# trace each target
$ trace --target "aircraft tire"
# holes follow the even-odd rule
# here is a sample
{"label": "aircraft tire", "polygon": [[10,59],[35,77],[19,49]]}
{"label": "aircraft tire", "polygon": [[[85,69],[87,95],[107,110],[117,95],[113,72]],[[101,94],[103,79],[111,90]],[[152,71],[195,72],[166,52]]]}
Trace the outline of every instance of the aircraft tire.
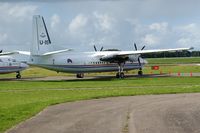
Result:
{"label": "aircraft tire", "polygon": [[79,73],[75,76],[78,78],[84,78],[84,74],[83,73]]}
{"label": "aircraft tire", "polygon": [[120,78],[124,78],[124,76],[125,76],[123,72],[121,73],[120,74]]}
{"label": "aircraft tire", "polygon": [[119,71],[116,75],[116,78],[124,78],[124,73],[123,72],[119,73]]}
{"label": "aircraft tire", "polygon": [[139,70],[141,71],[138,71],[138,75],[141,76],[143,75],[143,71]]}
{"label": "aircraft tire", "polygon": [[21,75],[19,74],[17,74],[16,77],[16,79],[21,79]]}

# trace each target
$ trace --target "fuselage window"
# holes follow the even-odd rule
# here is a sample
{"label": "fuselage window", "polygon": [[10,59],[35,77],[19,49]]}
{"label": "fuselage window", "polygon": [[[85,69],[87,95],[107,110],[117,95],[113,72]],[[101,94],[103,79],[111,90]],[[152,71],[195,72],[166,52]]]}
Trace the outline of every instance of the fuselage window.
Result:
{"label": "fuselage window", "polygon": [[16,62],[16,59],[11,60],[14,62]]}

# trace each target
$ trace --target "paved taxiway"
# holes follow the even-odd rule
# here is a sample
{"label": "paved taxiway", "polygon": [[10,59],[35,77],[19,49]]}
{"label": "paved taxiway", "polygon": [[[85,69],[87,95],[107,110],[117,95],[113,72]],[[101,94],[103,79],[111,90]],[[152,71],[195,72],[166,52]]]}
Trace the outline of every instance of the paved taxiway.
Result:
{"label": "paved taxiway", "polygon": [[195,133],[200,132],[200,92],[195,94],[183,94],[161,95],[140,96],[124,97],[109,98],[93,100],[89,100],[69,103],[65,103],[57,105],[52,106],[47,108],[40,113],[34,117],[20,124],[16,127],[8,131],[10,133],[42,133],[46,132],[51,133],[191,133]]}
{"label": "paved taxiway", "polygon": [[[89,80],[98,79],[96,80],[101,79],[99,80],[107,79],[111,79],[116,77],[112,75],[95,76],[89,76],[87,75],[83,78],[77,78],[74,76],[57,76],[41,77],[22,77],[22,79],[10,78],[0,78],[0,81],[17,81],[15,80],[20,81],[57,81],[64,80],[62,81],[69,80]],[[134,75],[126,75],[125,79],[126,78],[136,77],[143,78],[150,78],[167,77],[179,77],[178,74],[179,73],[173,73],[169,74],[146,74],[142,76]],[[180,76],[186,77],[190,77],[191,75],[190,73],[181,73]],[[192,73],[193,78],[194,77],[200,77],[200,73]]]}

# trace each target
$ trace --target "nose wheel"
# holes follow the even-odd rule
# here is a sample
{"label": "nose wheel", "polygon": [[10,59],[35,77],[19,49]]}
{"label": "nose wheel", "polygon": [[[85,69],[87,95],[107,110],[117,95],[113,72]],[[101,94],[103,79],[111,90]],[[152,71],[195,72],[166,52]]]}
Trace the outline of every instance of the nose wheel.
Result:
{"label": "nose wheel", "polygon": [[84,73],[79,73],[75,76],[78,78],[84,78]]}
{"label": "nose wheel", "polygon": [[16,79],[21,79],[21,75],[20,72],[17,72]]}

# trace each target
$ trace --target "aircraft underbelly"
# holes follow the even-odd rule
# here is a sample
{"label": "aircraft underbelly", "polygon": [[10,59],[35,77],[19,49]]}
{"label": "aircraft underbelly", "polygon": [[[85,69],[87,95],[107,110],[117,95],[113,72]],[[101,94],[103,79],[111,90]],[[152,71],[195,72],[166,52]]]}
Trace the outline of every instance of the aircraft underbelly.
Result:
{"label": "aircraft underbelly", "polygon": [[21,67],[0,67],[0,74],[3,74],[15,72],[23,70]]}
{"label": "aircraft underbelly", "polygon": [[[77,73],[98,72],[105,72],[114,71],[118,71],[118,65],[39,65],[42,67],[52,70],[60,72]],[[141,67],[137,64],[125,64],[124,68],[125,72],[127,70],[139,69]]]}

